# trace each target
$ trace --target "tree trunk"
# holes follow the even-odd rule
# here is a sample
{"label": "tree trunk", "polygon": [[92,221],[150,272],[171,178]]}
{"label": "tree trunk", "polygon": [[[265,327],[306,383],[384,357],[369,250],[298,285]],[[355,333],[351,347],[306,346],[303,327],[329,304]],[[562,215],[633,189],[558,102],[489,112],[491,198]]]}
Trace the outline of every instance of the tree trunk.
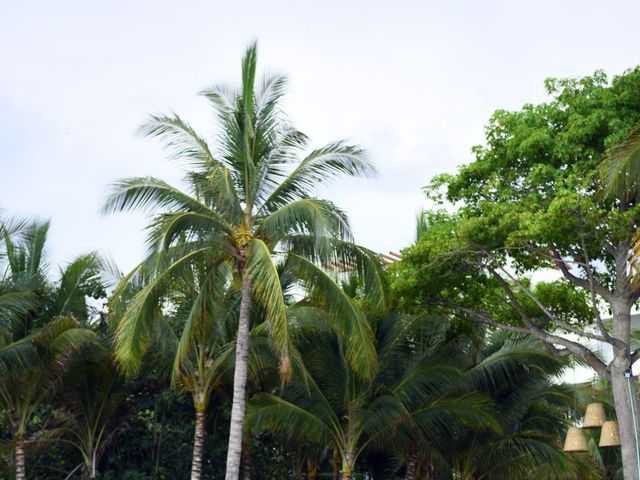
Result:
{"label": "tree trunk", "polygon": [[26,469],[25,462],[24,443],[24,439],[18,436],[15,441],[14,459],[15,465],[15,480],[26,480]]}
{"label": "tree trunk", "polygon": [[194,439],[191,476],[191,480],[200,480],[202,473],[202,460],[205,431],[205,421],[206,419],[205,412],[197,408],[196,413]]}
{"label": "tree trunk", "polygon": [[95,479],[97,476],[97,453],[95,450],[92,452],[88,452],[88,459],[84,466],[83,478],[88,479]]}
{"label": "tree trunk", "polygon": [[344,462],[342,466],[342,480],[350,480],[352,475],[355,462],[354,456],[350,451],[345,452],[345,457]]}
{"label": "tree trunk", "polygon": [[407,462],[405,476],[405,480],[414,480],[416,475],[417,464],[418,456],[418,449],[416,443],[412,443],[410,447],[409,452],[407,459]]}
{"label": "tree trunk", "polygon": [[307,480],[317,480],[318,476],[318,460],[316,454],[311,454],[307,460]]}
{"label": "tree trunk", "polygon": [[[640,479],[639,465],[640,461],[640,447],[637,443],[637,436],[640,432],[638,395],[635,383],[632,378],[625,378],[625,372],[631,370],[630,357],[630,352],[619,348],[614,348],[614,357],[609,366],[611,374],[611,383],[617,420],[620,434],[623,470],[625,480],[636,480]],[[630,314],[631,306],[625,302],[612,302],[613,324],[612,335],[629,345],[630,339]]]}
{"label": "tree trunk", "polygon": [[249,444],[248,435],[244,435],[243,439],[242,452],[242,470],[241,468],[242,476],[242,480],[251,480],[251,466],[250,461],[251,463],[250,449]]}
{"label": "tree trunk", "polygon": [[238,331],[237,335],[233,395],[230,427],[225,480],[238,480],[240,471],[244,420],[246,405],[246,392],[249,346],[251,295],[251,284],[248,275],[244,272],[242,281]]}
{"label": "tree trunk", "polygon": [[[624,479],[635,480],[640,478],[638,474],[638,455],[636,441],[636,430],[638,427],[638,411],[637,390],[634,382],[627,379],[624,375],[624,369],[612,368],[611,373],[611,381],[615,407],[621,442],[622,458]],[[634,418],[632,407],[635,409],[635,430],[634,427]]]}
{"label": "tree trunk", "polygon": [[335,480],[340,480],[341,458],[339,453],[337,449],[335,449],[334,448],[332,457],[333,463],[332,479]]}
{"label": "tree trunk", "polygon": [[341,459],[340,454],[339,454],[337,449],[333,449],[332,456],[332,464],[333,468],[332,473],[332,480],[340,480],[340,475]]}

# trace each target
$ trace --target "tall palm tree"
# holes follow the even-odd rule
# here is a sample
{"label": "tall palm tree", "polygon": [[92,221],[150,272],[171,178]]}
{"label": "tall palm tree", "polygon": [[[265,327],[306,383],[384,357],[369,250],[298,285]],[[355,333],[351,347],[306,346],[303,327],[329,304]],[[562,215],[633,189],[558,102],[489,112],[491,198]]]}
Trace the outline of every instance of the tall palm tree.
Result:
{"label": "tall palm tree", "polygon": [[[200,480],[202,473],[203,452],[207,409],[213,392],[224,383],[224,376],[234,350],[235,320],[232,316],[237,315],[237,289],[232,288],[229,267],[213,258],[181,271],[181,275],[173,275],[165,296],[159,297],[156,308],[160,309],[170,307],[172,312],[164,315],[160,314],[157,329],[158,340],[165,345],[165,356],[168,352],[173,357],[172,386],[190,392],[192,397],[195,411],[195,424],[191,479]],[[176,249],[170,249],[166,252],[158,252],[151,263],[151,271],[142,274],[147,284],[153,281],[156,275],[163,273],[163,269],[158,267],[158,262],[173,263],[176,259],[172,257]],[[141,272],[150,265],[141,265]],[[121,299],[123,294],[115,292]],[[178,248],[179,255],[183,252]]]}
{"label": "tall palm tree", "polygon": [[[317,264],[349,261],[372,281],[377,278],[379,265],[373,253],[352,244],[348,221],[344,213],[331,202],[314,196],[318,188],[337,176],[368,176],[375,170],[358,147],[338,142],[310,151],[307,137],[290,126],[279,108],[286,83],[284,76],[265,77],[256,87],[257,49],[255,43],[247,49],[242,61],[242,81],[239,89],[217,85],[202,92],[217,113],[218,134],[215,146],[209,143],[178,115],[153,116],[141,130],[145,135],[159,137],[174,156],[194,166],[185,178],[190,192],[185,193],[155,178],[131,178],[117,183],[104,205],[105,212],[149,207],[161,209],[149,227],[149,242],[153,252],[180,244],[184,254],[166,267],[156,280],[140,291],[123,316],[116,335],[116,357],[127,372],[133,372],[139,365],[153,329],[154,318],[149,309],[167,277],[204,259],[216,258],[213,264],[225,262],[233,272],[240,294],[233,394],[226,478],[236,480],[239,474],[245,408],[251,308],[255,301],[265,311],[273,345],[280,358],[280,371],[285,380],[291,373],[288,327],[284,302],[276,266],[278,256],[287,255],[289,263],[310,289],[322,284],[325,279]],[[375,351],[360,347],[369,343],[371,331],[361,317],[339,295],[330,302],[335,308],[334,325],[352,334],[354,340],[347,354],[360,375],[370,375],[375,363]],[[370,285],[383,297],[381,281],[373,281]]]}
{"label": "tall palm tree", "polygon": [[95,336],[84,324],[88,317],[87,296],[100,297],[104,291],[100,278],[100,260],[94,255],[80,256],[61,271],[57,283],[49,282],[45,253],[46,238],[49,226],[47,222],[20,222],[20,228],[13,228],[17,223],[4,221],[0,229],[2,233],[0,260],[2,272],[0,279],[0,297],[9,300],[0,305],[0,409],[10,427],[14,450],[15,478],[19,480],[26,478],[25,451],[25,442],[30,421],[40,405],[51,396],[65,360],[70,351],[78,348]]}
{"label": "tall palm tree", "polygon": [[228,292],[229,278],[227,266],[223,263],[216,268],[202,272],[199,277],[192,274],[176,288],[174,297],[180,295],[176,317],[184,319],[181,335],[177,345],[172,377],[173,384],[191,392],[196,413],[191,480],[201,480],[202,460],[205,431],[206,413],[212,393],[217,388],[223,383],[225,362],[233,351],[231,334],[236,330],[228,328],[230,315],[238,311],[233,306],[233,291]]}

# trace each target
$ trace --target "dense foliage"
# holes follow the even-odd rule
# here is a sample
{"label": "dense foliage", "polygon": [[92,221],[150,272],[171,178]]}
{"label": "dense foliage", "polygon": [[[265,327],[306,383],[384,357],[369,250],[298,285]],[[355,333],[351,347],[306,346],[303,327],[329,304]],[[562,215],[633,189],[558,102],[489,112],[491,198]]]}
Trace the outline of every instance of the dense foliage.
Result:
{"label": "dense foliage", "polygon": [[[126,276],[93,253],[78,257],[55,273],[46,262],[48,223],[0,217],[0,474],[1,478],[134,480],[219,478],[279,480],[287,478],[467,480],[597,479],[618,476],[625,451],[597,449],[592,438],[589,454],[566,454],[560,440],[588,402],[596,397],[620,416],[624,409],[615,388],[618,370],[629,367],[630,331],[623,329],[640,290],[632,280],[631,244],[640,213],[632,188],[601,195],[602,158],[612,159],[640,119],[640,69],[632,70],[609,83],[602,72],[579,80],[549,80],[550,101],[513,112],[497,111],[487,129],[487,145],[475,149],[476,161],[452,175],[438,176],[426,190],[439,207],[420,216],[416,241],[393,267],[385,268],[376,254],[353,243],[346,214],[330,201],[316,196],[318,186],[336,176],[368,176],[375,171],[360,148],[340,141],[312,150],[306,136],[294,129],[279,107],[286,80],[279,75],[256,82],[257,49],[253,44],[243,57],[241,87],[215,86],[202,92],[216,111],[218,136],[207,141],[176,114],[152,117],[142,132],[160,138],[175,159],[189,163],[184,192],[152,177],[126,179],[115,184],[104,211],[144,208],[150,213],[148,255]],[[572,361],[568,353],[587,362],[604,378],[600,388],[567,386],[559,378]],[[609,366],[583,343],[557,333],[560,329],[586,339],[611,343],[616,355]],[[532,278],[549,267],[562,273],[546,282]],[[613,328],[604,325],[600,313],[609,307],[614,315]]]}
{"label": "dense foliage", "polygon": [[[631,312],[640,297],[640,284],[637,280],[637,260],[633,257],[634,235],[640,223],[640,206],[633,169],[620,167],[637,159],[636,127],[640,122],[640,67],[609,80],[602,72],[576,80],[550,80],[546,83],[550,101],[537,105],[527,105],[516,111],[496,111],[486,129],[486,145],[474,148],[475,161],[460,168],[457,174],[437,176],[425,190],[438,205],[436,210],[425,212],[419,242],[403,252],[404,257],[396,272],[395,287],[407,309],[439,308],[512,332],[530,334],[544,342],[553,354],[578,358],[611,383],[621,435],[625,477],[638,478],[640,466],[635,450],[635,430],[639,426],[634,414],[640,406],[635,384],[624,376],[640,354],[631,348]],[[606,359],[598,350],[606,345],[614,354]],[[538,280],[554,278],[551,286]]]}

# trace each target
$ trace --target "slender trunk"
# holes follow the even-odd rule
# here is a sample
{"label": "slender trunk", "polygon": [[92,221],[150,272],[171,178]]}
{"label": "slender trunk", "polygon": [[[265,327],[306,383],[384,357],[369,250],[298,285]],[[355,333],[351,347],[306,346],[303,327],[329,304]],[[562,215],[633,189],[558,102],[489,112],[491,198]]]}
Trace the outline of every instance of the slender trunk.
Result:
{"label": "slender trunk", "polygon": [[238,480],[240,471],[244,419],[246,406],[246,392],[249,346],[249,328],[251,301],[251,284],[248,275],[244,273],[242,281],[238,331],[237,335],[234,380],[233,395],[229,438],[225,480]]}
{"label": "slender trunk", "polygon": [[342,480],[350,480],[352,475],[355,462],[354,456],[350,451],[345,452],[345,457],[344,462],[342,468]]}
{"label": "slender trunk", "polygon": [[26,480],[26,469],[25,462],[24,443],[24,439],[21,437],[16,437],[15,442],[14,458],[15,466],[15,480]]}
{"label": "slender trunk", "polygon": [[205,421],[206,419],[205,412],[197,408],[196,413],[194,439],[191,476],[191,480],[200,480],[202,473],[202,460],[205,430]]}
{"label": "slender trunk", "polygon": [[409,452],[407,459],[407,462],[405,476],[405,480],[414,480],[416,476],[417,463],[418,457],[418,449],[416,443],[412,443],[410,447]]}
{"label": "slender trunk", "polygon": [[307,460],[307,480],[317,480],[318,470],[318,460],[316,454],[311,454]]}
{"label": "slender trunk", "polygon": [[86,462],[84,466],[83,473],[82,477],[86,479],[95,479],[97,476],[97,453],[94,449],[94,451],[88,453]]}
{"label": "slender trunk", "polygon": [[165,407],[163,402],[161,412],[159,423],[157,420],[157,401],[154,407],[154,419],[156,419],[154,429],[154,436],[157,432],[157,436],[154,441],[155,446],[154,455],[155,464],[154,469],[154,474],[153,478],[158,478],[158,474],[160,466],[161,449],[162,445],[164,431],[163,424],[164,426],[165,411]]}
{"label": "slender trunk", "polygon": [[638,429],[638,409],[637,392],[635,383],[624,377],[624,369],[619,369],[613,368],[611,372],[611,381],[617,420],[619,428],[621,444],[624,479],[633,480],[639,479],[638,472],[638,453],[636,449],[640,447],[636,445],[636,431],[634,428],[634,416],[632,410],[632,405],[635,410],[635,428]]}
{"label": "slender trunk", "polygon": [[[637,436],[640,432],[638,394],[635,383],[632,378],[625,378],[625,372],[630,370],[630,352],[614,347],[614,357],[609,366],[611,373],[611,383],[617,420],[620,434],[624,480],[640,480],[640,444],[637,444]],[[612,333],[615,337],[620,339],[628,345],[630,340],[630,313],[631,305],[625,302],[614,302],[612,306],[613,314],[613,326]]]}
{"label": "slender trunk", "polygon": [[242,480],[250,480],[251,478],[250,450],[248,438],[248,435],[244,435],[243,439],[242,450],[242,469],[241,467],[242,475]]}
{"label": "slender trunk", "polygon": [[305,458],[302,446],[299,446],[294,453],[292,457],[292,466],[291,470],[292,478],[301,478],[303,474]]}
{"label": "slender trunk", "polygon": [[333,477],[332,475],[333,480],[340,480],[340,474],[341,460],[340,455],[337,449],[334,449],[333,452]]}

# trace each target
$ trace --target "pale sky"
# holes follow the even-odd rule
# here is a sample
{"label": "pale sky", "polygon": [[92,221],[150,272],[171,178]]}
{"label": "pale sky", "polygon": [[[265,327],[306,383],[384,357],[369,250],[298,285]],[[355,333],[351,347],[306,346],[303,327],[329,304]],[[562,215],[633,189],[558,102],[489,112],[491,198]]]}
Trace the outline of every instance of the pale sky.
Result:
{"label": "pale sky", "polygon": [[600,68],[612,76],[640,63],[640,43],[637,31],[640,3],[633,1],[455,1],[254,1],[232,2],[206,1],[0,1],[0,206],[6,213],[52,218],[51,245],[52,262],[66,262],[77,254],[94,250],[112,257],[123,271],[130,268],[142,258],[144,218],[136,213],[102,217],[97,212],[111,182],[126,176],[153,175],[178,185],[183,171],[178,163],[168,161],[155,141],[135,136],[135,130],[150,113],[176,111],[203,133],[211,132],[211,117],[207,102],[196,93],[213,82],[239,82],[240,58],[246,46],[256,38],[259,42],[259,64],[263,70],[287,73],[291,80],[286,109],[295,125],[319,145],[343,137],[366,146],[380,173],[376,180],[340,181],[330,191],[332,198],[350,214],[357,242],[379,251],[399,250],[413,242],[415,215],[425,203],[420,189],[435,174],[455,171],[457,166],[472,160],[470,147],[483,141],[483,128],[494,109],[518,109],[522,104],[544,101],[544,78],[587,75]]}

